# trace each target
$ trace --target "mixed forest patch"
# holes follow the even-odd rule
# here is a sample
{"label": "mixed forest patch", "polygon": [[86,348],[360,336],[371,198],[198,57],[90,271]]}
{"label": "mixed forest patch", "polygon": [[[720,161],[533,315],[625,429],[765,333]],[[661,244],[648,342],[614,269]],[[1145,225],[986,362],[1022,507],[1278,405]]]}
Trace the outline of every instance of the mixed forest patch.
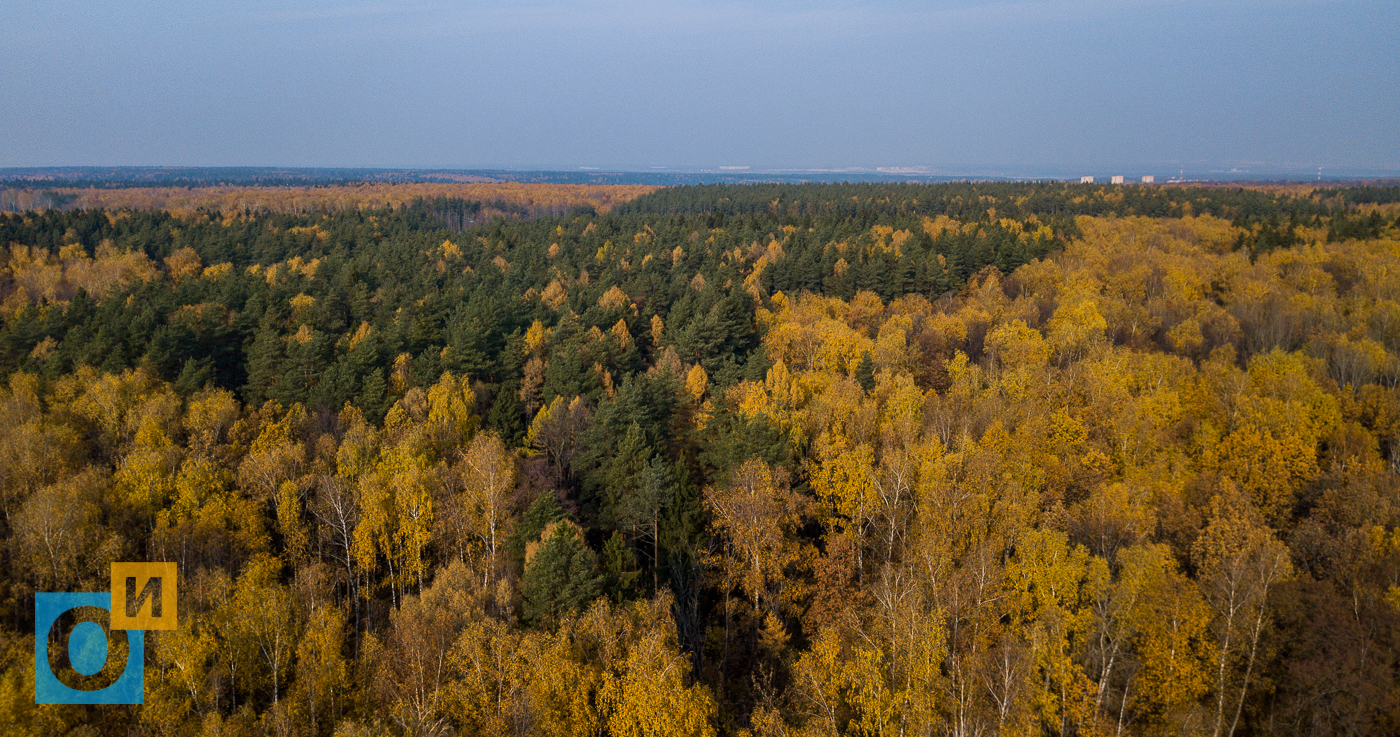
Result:
{"label": "mixed forest patch", "polygon": [[606,212],[616,205],[658,189],[649,185],[608,185],[470,181],[450,183],[401,183],[372,182],[268,186],[212,185],[193,187],[56,187],[48,189],[8,188],[0,191],[0,211],[48,208],[164,211],[181,217],[203,210],[226,215],[296,214],[301,215],[332,214],[364,209],[399,208],[420,201],[436,201],[439,207],[450,207],[468,216],[451,224],[456,230],[471,224],[484,224],[496,217],[515,218],[565,214],[583,211]]}
{"label": "mixed forest patch", "polygon": [[[941,185],[713,185],[659,189],[479,184],[376,185],[238,192],[102,190],[90,208],[0,214],[0,650],[0,717],[14,734],[1057,734],[1395,734],[1400,717],[1400,188],[1217,188],[961,183]],[[149,635],[146,705],[137,708],[33,705],[33,592],[104,590],[111,560],[175,560],[181,568],[181,629]]]}

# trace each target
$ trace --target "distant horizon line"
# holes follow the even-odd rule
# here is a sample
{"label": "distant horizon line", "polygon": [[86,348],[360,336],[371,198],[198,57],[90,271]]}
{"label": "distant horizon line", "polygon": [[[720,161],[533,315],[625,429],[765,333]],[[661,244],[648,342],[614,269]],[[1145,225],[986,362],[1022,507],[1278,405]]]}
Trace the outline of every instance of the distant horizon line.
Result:
{"label": "distant horizon line", "polygon": [[474,171],[551,172],[591,171],[621,173],[736,171],[741,172],[826,172],[915,173],[932,174],[973,170],[1021,169],[1040,170],[1092,170],[1154,168],[1180,168],[1228,171],[1269,170],[1324,170],[1382,172],[1400,172],[1400,165],[1386,166],[1322,165],[1301,163],[1245,162],[1200,160],[1191,162],[1161,161],[1126,162],[1105,164],[992,163],[942,165],[922,165],[772,166],[728,164],[666,165],[546,165],[542,164],[502,165],[398,165],[368,164],[307,165],[293,164],[70,164],[0,165],[0,171],[73,170],[214,170],[233,169],[237,170],[378,171],[421,171],[466,172]]}
{"label": "distant horizon line", "polygon": [[275,175],[304,175],[308,182],[324,179],[350,180],[357,174],[371,174],[390,182],[395,174],[423,177],[438,175],[478,176],[484,178],[514,175],[566,180],[605,177],[701,179],[728,181],[766,181],[773,177],[795,180],[837,181],[841,175],[851,175],[865,181],[901,182],[979,180],[1002,181],[1075,181],[1082,177],[1107,178],[1121,175],[1128,184],[1150,175],[1159,183],[1233,181],[1328,182],[1400,179],[1400,168],[1360,167],[1201,161],[1189,164],[1173,162],[1144,162],[1116,165],[1055,165],[1051,164],[940,166],[762,167],[735,163],[709,166],[651,166],[647,168],[590,166],[487,166],[467,167],[439,166],[307,166],[255,165],[100,165],[0,166],[0,181],[12,185],[42,183],[61,186],[64,181],[100,181],[132,185],[141,183],[135,173],[150,176],[149,186],[159,186],[163,180],[204,179],[201,175],[232,172],[264,178],[282,178]]}

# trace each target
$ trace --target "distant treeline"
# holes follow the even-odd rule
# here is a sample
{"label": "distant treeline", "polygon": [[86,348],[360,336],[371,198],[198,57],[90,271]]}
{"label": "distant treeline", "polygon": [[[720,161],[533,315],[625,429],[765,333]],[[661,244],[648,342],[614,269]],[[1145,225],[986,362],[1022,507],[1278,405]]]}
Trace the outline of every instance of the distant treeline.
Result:
{"label": "distant treeline", "polygon": [[242,214],[329,214],[361,209],[404,208],[421,201],[436,202],[456,201],[473,210],[477,219],[486,220],[496,217],[562,216],[578,208],[590,212],[605,212],[615,205],[656,189],[645,185],[583,185],[501,182],[375,183],[358,182],[352,185],[267,187],[238,186],[113,188],[103,189],[6,190],[12,210],[47,208],[164,211],[187,214],[202,210],[221,215]]}
{"label": "distant treeline", "polygon": [[851,217],[909,214],[987,217],[990,208],[1003,217],[1102,215],[1164,217],[1207,214],[1225,219],[1250,221],[1281,219],[1300,222],[1344,212],[1355,205],[1400,202],[1400,186],[1316,187],[1299,185],[1264,188],[1157,185],[1150,186],[1065,183],[955,182],[932,186],[920,184],[804,184],[702,185],[664,188],[620,208],[618,213],[723,214],[729,215],[765,213],[786,217],[820,216]]}
{"label": "distant treeline", "polygon": [[341,186],[364,182],[422,182],[505,181],[486,173],[470,171],[431,171],[352,168],[197,167],[36,167],[32,168],[0,168],[0,185],[26,187],[99,188],[249,186]]}

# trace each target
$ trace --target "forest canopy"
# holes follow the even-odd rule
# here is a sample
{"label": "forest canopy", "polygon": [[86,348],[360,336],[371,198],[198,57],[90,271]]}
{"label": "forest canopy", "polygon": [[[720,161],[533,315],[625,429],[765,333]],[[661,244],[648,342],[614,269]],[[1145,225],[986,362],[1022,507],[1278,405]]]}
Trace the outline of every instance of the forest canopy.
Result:
{"label": "forest canopy", "polygon": [[[1400,730],[1400,186],[1235,188],[956,183],[702,186],[520,191],[496,185],[383,185],[366,201],[334,187],[240,192],[96,190],[87,206],[0,215],[0,720],[12,734],[1169,735],[1393,734]],[[36,706],[33,702],[33,592],[105,590],[112,560],[176,561],[180,572],[180,629],[149,633],[144,706]]]}

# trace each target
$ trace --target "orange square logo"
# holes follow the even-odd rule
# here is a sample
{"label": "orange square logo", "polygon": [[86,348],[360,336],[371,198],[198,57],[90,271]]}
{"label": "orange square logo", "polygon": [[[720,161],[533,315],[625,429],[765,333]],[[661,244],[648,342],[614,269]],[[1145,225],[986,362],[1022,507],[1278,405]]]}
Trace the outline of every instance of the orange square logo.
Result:
{"label": "orange square logo", "polygon": [[111,600],[110,630],[174,630],[177,626],[176,595],[177,591],[177,568],[175,562],[146,563],[142,562],[113,562],[111,566]]}

